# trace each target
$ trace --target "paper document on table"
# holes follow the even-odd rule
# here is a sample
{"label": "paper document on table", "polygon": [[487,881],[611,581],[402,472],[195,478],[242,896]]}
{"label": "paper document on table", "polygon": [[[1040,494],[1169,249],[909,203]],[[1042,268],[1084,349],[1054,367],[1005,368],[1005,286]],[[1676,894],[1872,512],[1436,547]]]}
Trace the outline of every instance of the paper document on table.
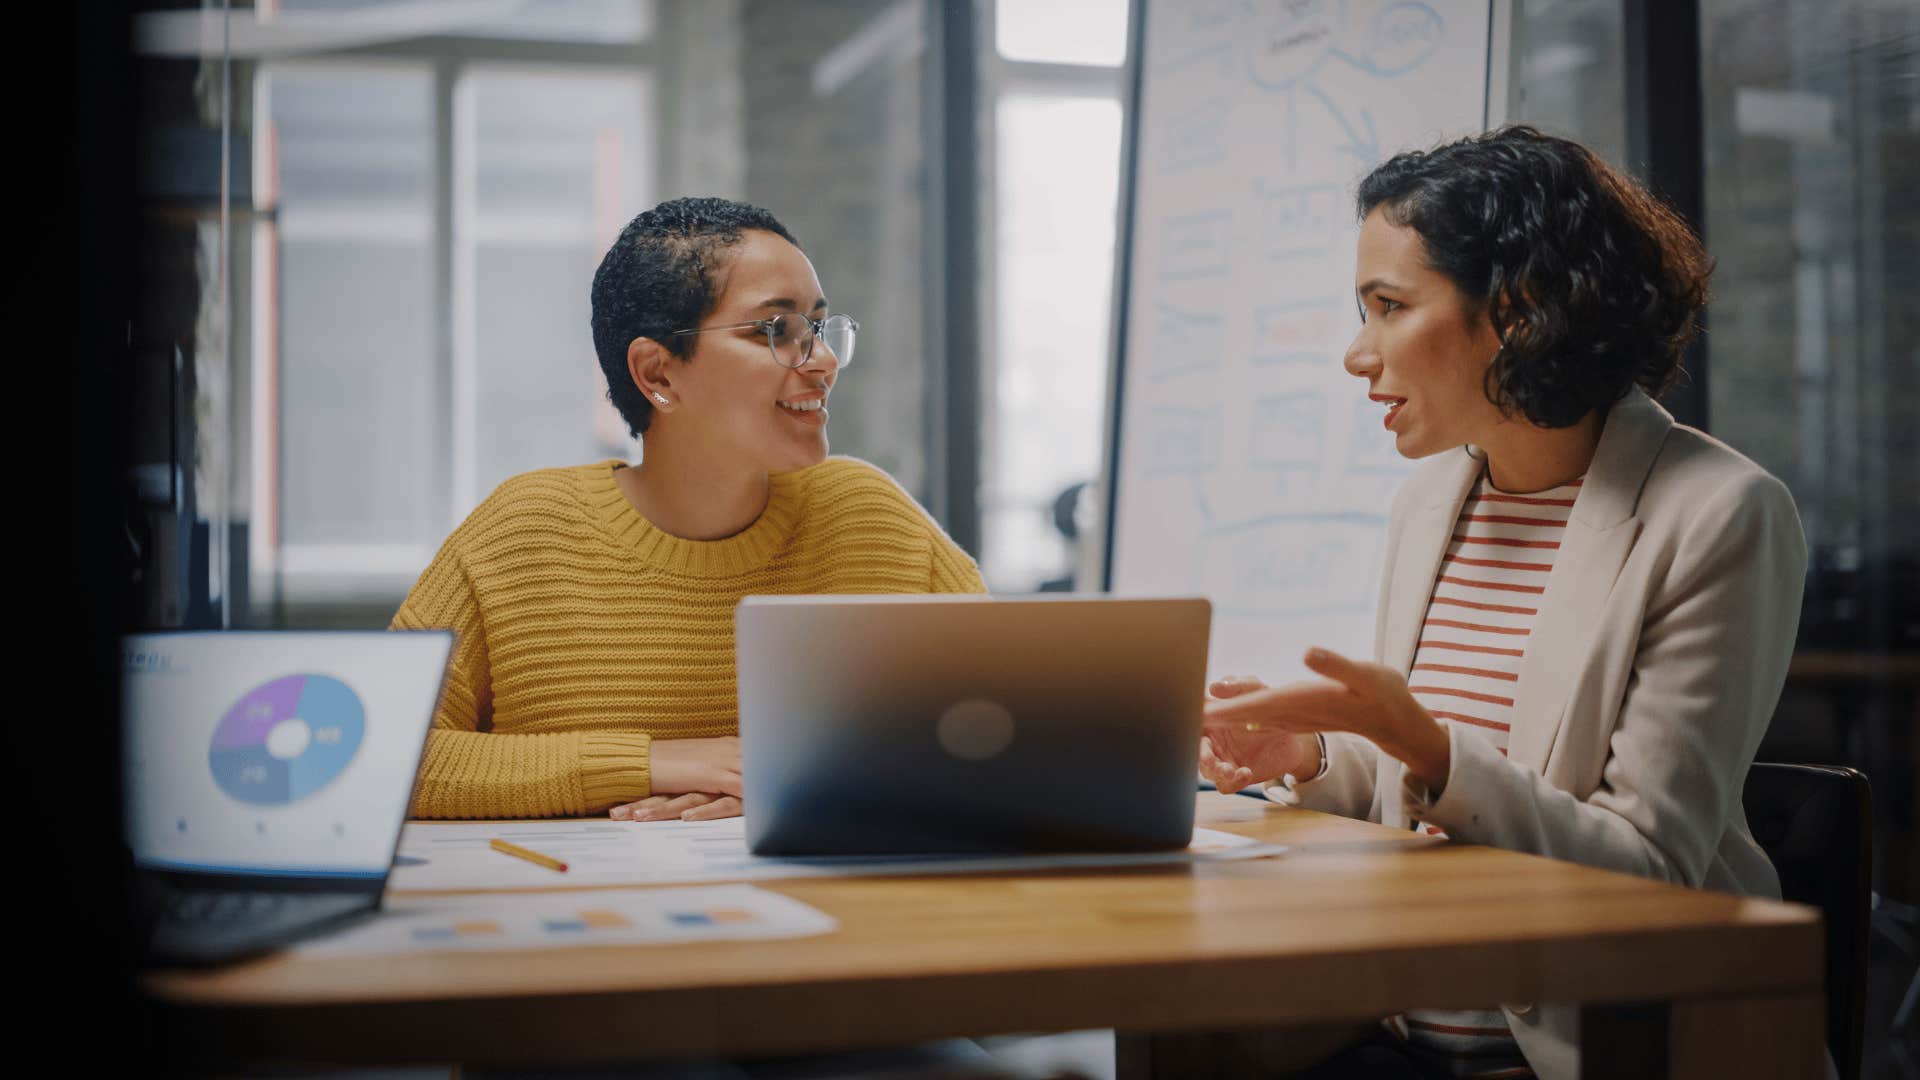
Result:
{"label": "paper document on table", "polygon": [[747,884],[660,889],[555,891],[526,895],[444,898],[392,897],[378,916],[297,947],[301,954],[319,957],[378,955],[417,951],[483,951],[555,948],[582,945],[674,944],[695,941],[786,938],[825,934],[837,928],[837,920],[800,901]]}
{"label": "paper document on table", "polygon": [[[747,851],[743,817],[703,822],[621,822],[605,819],[496,823],[410,823],[404,829],[388,889],[413,891],[690,883],[856,875],[1022,871],[1061,868],[1146,865],[1206,860],[1255,858],[1279,853],[1283,848],[1228,833],[1196,827],[1192,846],[1179,851],[1115,854],[835,856],[780,858],[756,856]],[[568,870],[561,873],[490,849],[496,837],[566,862]]]}

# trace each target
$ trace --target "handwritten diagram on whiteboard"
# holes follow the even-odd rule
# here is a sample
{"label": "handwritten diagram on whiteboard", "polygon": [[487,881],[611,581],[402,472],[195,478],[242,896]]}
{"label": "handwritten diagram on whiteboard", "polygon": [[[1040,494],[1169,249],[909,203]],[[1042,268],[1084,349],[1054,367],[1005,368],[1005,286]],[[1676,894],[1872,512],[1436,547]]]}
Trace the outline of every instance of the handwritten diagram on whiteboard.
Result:
{"label": "handwritten diagram on whiteboard", "polygon": [[1355,182],[1392,153],[1483,129],[1488,122],[1491,0],[1147,0],[1133,159],[1117,451],[1112,467],[1111,588],[1121,594],[1201,593],[1216,605],[1210,671],[1294,678],[1300,653],[1311,644],[1369,656],[1387,508],[1411,464],[1398,457],[1363,381],[1345,373],[1341,359],[1359,324],[1353,295]]}

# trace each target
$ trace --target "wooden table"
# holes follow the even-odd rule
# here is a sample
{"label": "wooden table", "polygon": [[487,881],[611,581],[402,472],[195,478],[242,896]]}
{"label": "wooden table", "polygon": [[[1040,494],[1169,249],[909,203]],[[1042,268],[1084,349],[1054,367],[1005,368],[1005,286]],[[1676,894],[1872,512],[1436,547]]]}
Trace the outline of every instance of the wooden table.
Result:
{"label": "wooden table", "polygon": [[742,1057],[892,1045],[955,1035],[1118,1028],[1122,1075],[1245,1075],[1226,1050],[1198,1063],[1194,1047],[1229,1047],[1235,1030],[1374,1018],[1410,1007],[1466,1007],[1525,1000],[1582,1004],[1585,1076],[1818,1076],[1822,1039],[1822,936],[1815,910],[1690,890],[1510,852],[1443,843],[1375,825],[1210,793],[1199,796],[1202,823],[1293,847],[1287,855],[1264,860],[1133,869],[974,876],[790,880],[766,885],[839,918],[839,932],[809,939],[479,954],[412,954],[377,960],[277,956],[220,971],[155,973],[145,981],[165,1031],[232,1056],[349,1063],[627,1061],[705,1056]]}

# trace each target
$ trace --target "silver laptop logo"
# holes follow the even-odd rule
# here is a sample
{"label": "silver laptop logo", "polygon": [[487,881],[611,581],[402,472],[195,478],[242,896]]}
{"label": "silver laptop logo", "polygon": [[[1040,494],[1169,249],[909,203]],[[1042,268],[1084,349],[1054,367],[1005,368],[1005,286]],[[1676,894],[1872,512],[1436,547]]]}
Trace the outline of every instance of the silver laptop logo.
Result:
{"label": "silver laptop logo", "polygon": [[1001,753],[1012,743],[1014,735],[1014,721],[1010,712],[997,702],[983,699],[970,699],[958,702],[944,711],[936,725],[936,734],[941,747],[953,757],[974,761],[984,761]]}

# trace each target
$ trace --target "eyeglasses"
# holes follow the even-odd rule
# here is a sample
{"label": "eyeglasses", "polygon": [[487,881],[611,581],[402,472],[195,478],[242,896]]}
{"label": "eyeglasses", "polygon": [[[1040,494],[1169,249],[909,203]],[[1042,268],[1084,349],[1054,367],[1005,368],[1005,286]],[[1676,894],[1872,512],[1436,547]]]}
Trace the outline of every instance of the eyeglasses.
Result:
{"label": "eyeglasses", "polygon": [[795,313],[787,313],[774,318],[745,323],[674,331],[673,336],[689,335],[718,331],[752,328],[763,332],[776,362],[788,368],[800,368],[809,361],[816,340],[823,339],[836,360],[838,368],[843,369],[850,365],[860,324],[846,314],[833,314],[820,321]]}

